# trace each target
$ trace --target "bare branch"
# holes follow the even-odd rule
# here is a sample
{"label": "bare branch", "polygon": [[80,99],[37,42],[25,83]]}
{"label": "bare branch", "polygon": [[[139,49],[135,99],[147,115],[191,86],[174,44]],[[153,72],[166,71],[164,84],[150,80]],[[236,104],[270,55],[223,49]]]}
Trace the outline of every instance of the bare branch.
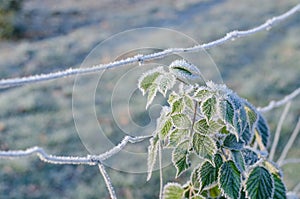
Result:
{"label": "bare branch", "polygon": [[285,119],[290,107],[291,103],[290,101],[289,103],[287,103],[281,116],[278,123],[275,134],[272,146],[269,157],[270,160],[273,160],[274,156],[277,146],[279,140],[282,127],[284,119]]}
{"label": "bare branch", "polygon": [[111,199],[117,199],[114,189],[112,185],[111,180],[106,171],[104,166],[102,165],[104,164],[98,163],[99,170],[103,177],[106,185],[108,189]]}
{"label": "bare branch", "polygon": [[72,164],[79,165],[77,164],[92,165],[96,165],[119,152],[125,147],[128,142],[133,143],[141,142],[142,141],[151,136],[139,136],[137,137],[125,136],[123,140],[116,146],[110,150],[102,154],[98,155],[88,155],[84,157],[74,156],[62,156],[50,155],[46,153],[44,149],[36,146],[25,150],[16,150],[4,151],[0,151],[0,158],[18,158],[27,157],[36,154],[40,159],[41,160],[47,163],[56,164]]}
{"label": "bare branch", "polygon": [[86,68],[70,68],[66,70],[47,74],[42,74],[25,77],[17,78],[4,79],[0,80],[0,88],[4,88],[18,86],[51,80],[70,76],[86,74],[92,73],[107,69],[120,67],[129,64],[147,61],[153,60],[165,57],[169,55],[177,53],[196,52],[203,49],[208,49],[222,44],[233,39],[249,36],[262,31],[270,29],[270,27],[275,26],[279,22],[284,20],[291,16],[300,10],[300,3],[294,7],[283,14],[272,18],[268,20],[264,23],[258,26],[248,30],[242,31],[238,31],[236,30],[228,33],[223,37],[214,41],[207,43],[202,44],[187,48],[172,48],[164,50],[160,52],[155,53],[146,55],[138,55],[117,61],[106,64],[101,64],[93,66]]}
{"label": "bare branch", "polygon": [[297,124],[291,136],[288,141],[288,142],[282,152],[281,155],[277,161],[277,164],[281,166],[282,163],[286,157],[287,154],[292,145],[300,130],[300,118],[299,116]]}
{"label": "bare branch", "polygon": [[282,162],[280,165],[281,167],[287,164],[299,164],[300,163],[300,159],[294,158],[289,158],[291,159],[287,159],[283,161]]}
{"label": "bare branch", "polygon": [[293,192],[297,193],[300,192],[300,182],[294,187]]}
{"label": "bare branch", "polygon": [[260,106],[258,109],[260,112],[267,112],[273,109],[281,106],[287,103],[296,97],[300,94],[300,87],[298,88],[288,95],[286,96],[282,99],[278,101],[272,101],[266,106],[261,108]]}

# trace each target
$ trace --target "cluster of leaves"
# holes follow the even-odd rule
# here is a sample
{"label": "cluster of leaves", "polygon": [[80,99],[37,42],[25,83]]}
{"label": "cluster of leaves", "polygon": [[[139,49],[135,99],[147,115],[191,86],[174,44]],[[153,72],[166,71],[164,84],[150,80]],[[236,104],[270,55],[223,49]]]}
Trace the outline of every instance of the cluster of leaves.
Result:
{"label": "cluster of leaves", "polygon": [[[269,135],[269,128],[263,116],[248,102],[240,97],[224,85],[215,84],[207,81],[204,86],[200,86],[194,81],[202,77],[197,67],[183,60],[178,60],[171,63],[167,70],[161,67],[149,71],[142,76],[139,81],[139,87],[143,94],[148,94],[146,109],[150,105],[158,92],[168,99],[168,106],[164,106],[157,121],[157,126],[148,148],[148,179],[149,181],[155,163],[159,147],[172,148],[172,161],[177,170],[176,178],[188,169],[193,169],[189,181],[182,185],[175,183],[168,183],[164,188],[163,199],[200,198],[229,198],[236,199],[240,198],[261,199],[267,199],[271,198],[278,199],[286,198],[286,189],[282,179],[282,175],[276,164],[267,160],[267,150]],[[201,158],[202,162],[194,168],[191,168],[191,161],[193,157]]]}
{"label": "cluster of leaves", "polygon": [[3,38],[9,38],[14,36],[18,33],[20,28],[18,27],[17,20],[17,16],[22,6],[23,0],[0,0],[0,39]]}

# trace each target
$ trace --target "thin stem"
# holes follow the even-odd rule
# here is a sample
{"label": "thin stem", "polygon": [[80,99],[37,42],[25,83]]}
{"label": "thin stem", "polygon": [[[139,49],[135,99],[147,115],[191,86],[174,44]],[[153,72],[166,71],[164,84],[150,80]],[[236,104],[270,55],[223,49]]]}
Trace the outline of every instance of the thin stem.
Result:
{"label": "thin stem", "polygon": [[70,68],[66,70],[47,74],[43,74],[30,76],[26,77],[4,79],[0,80],[0,88],[4,88],[24,85],[52,80],[76,75],[88,74],[97,72],[102,70],[119,67],[130,64],[143,62],[158,59],[174,54],[179,53],[196,52],[205,49],[209,49],[215,46],[218,46],[223,44],[234,39],[249,36],[262,31],[269,30],[273,26],[279,22],[284,20],[291,16],[300,10],[300,3],[281,15],[269,19],[264,23],[251,29],[243,31],[239,31],[235,30],[226,34],[226,35],[221,38],[211,42],[186,48],[170,48],[156,53],[145,55],[138,55],[117,61],[112,62],[107,64],[102,64],[96,65],[86,68]]}
{"label": "thin stem", "polygon": [[197,114],[198,102],[197,101],[193,101],[195,102],[195,106],[193,115],[192,124],[190,135],[191,137],[193,134],[194,125],[195,123]]}
{"label": "thin stem", "polygon": [[293,192],[297,193],[300,192],[300,183],[299,183],[294,187]]}
{"label": "thin stem", "polygon": [[269,159],[272,161],[274,157],[274,156],[277,146],[279,140],[282,127],[284,119],[285,119],[290,107],[291,103],[290,101],[289,103],[287,103],[281,116],[278,123],[275,134],[272,146],[270,153]]}
{"label": "thin stem", "polygon": [[117,199],[114,189],[112,185],[111,180],[105,169],[105,168],[102,163],[98,163],[99,170],[103,177],[107,188],[109,192],[111,199]]}
{"label": "thin stem", "polygon": [[162,199],[163,197],[163,175],[162,160],[162,154],[161,141],[159,144],[159,163],[160,179],[160,191],[159,198]]}
{"label": "thin stem", "polygon": [[288,152],[292,145],[300,130],[300,118],[299,116],[297,124],[291,136],[288,141],[288,142],[282,152],[280,157],[279,158],[277,162],[278,165],[281,165],[284,160],[285,159]]}
{"label": "thin stem", "polygon": [[147,138],[152,137],[150,136],[136,136],[138,137],[125,136],[123,140],[116,146],[112,148],[112,149],[102,154],[98,155],[88,155],[83,157],[75,156],[59,156],[48,154],[47,154],[43,148],[37,146],[29,148],[25,150],[18,150],[0,151],[0,158],[18,158],[27,157],[36,154],[39,158],[42,161],[53,164],[71,164],[76,165],[80,164],[87,165],[97,165],[97,164],[118,153],[126,146],[128,142],[133,143],[141,142]]}
{"label": "thin stem", "polygon": [[273,109],[281,106],[292,100],[293,98],[297,97],[300,93],[300,87],[298,88],[291,93],[287,95],[282,99],[278,101],[271,101],[267,106],[263,107],[259,107],[258,110],[261,112],[267,112]]}

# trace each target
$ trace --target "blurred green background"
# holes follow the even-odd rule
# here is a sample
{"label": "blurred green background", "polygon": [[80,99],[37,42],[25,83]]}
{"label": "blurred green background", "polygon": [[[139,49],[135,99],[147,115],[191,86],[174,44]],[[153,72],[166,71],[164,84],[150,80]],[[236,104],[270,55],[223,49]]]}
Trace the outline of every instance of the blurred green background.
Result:
{"label": "blurred green background", "polygon": [[[298,3],[298,0],[254,0],[250,1],[224,0],[192,0],[182,1],[178,0],[144,1],[127,0],[121,1],[113,0],[89,1],[67,0],[26,0],[20,1],[0,0],[0,79],[57,71],[71,67],[79,67],[91,50],[98,44],[112,35],[129,29],[147,27],[159,27],[170,28],[186,34],[200,43],[218,39],[231,30],[243,30],[259,25],[271,17],[283,13]],[[298,13],[270,30],[249,37],[228,42],[222,46],[211,48],[208,52],[218,67],[224,82],[241,96],[247,99],[256,106],[266,106],[270,100],[279,100],[300,86],[300,14]],[[0,150],[23,149],[37,145],[45,148],[48,153],[60,155],[84,155],[88,153],[76,130],[72,113],[72,94],[75,77],[38,84],[0,90]],[[0,159],[0,198],[109,198],[104,182],[97,168],[88,166],[52,165],[42,162],[34,156],[29,158],[17,160]],[[159,175],[157,170],[150,181],[146,182],[146,174],[135,174],[107,168],[118,196],[122,198],[157,198],[159,189]],[[110,114],[110,98],[100,88],[96,93],[96,108],[99,122],[104,123],[103,129],[113,143],[118,143],[125,134],[114,122],[114,118],[100,116]],[[274,158],[278,158],[296,124],[300,114],[300,100],[298,96],[293,102],[288,115],[285,119],[278,149]],[[283,167],[285,183],[290,191],[300,182],[300,165],[294,164]],[[283,107],[281,107],[264,114],[268,120],[273,136]],[[187,174],[178,179],[173,179],[176,170],[170,165],[164,169],[166,181],[185,181]],[[289,158],[300,158],[300,140],[299,135],[288,155]],[[135,121],[141,124],[149,122],[149,114],[137,111],[133,116]],[[103,64],[116,58],[107,52],[98,61]],[[115,162],[130,167],[145,167],[145,165],[132,165],[121,157]],[[136,105],[136,110],[143,110],[145,102],[139,100]],[[108,75],[104,85],[106,89],[110,88],[110,80],[114,79]],[[141,152],[146,151],[147,140],[138,146]],[[93,82],[86,81],[79,85],[83,89]],[[125,41],[115,44],[121,47],[129,43]],[[128,118],[123,117],[125,126]],[[185,45],[178,42],[178,47]],[[87,133],[93,130],[86,128]],[[153,117],[159,114],[153,113]],[[127,149],[135,147],[131,145]]]}

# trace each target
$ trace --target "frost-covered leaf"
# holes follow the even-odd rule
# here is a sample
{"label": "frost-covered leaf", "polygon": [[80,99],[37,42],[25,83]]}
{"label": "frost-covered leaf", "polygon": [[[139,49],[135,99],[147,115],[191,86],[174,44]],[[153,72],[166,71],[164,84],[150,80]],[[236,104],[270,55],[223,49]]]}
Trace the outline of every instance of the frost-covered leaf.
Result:
{"label": "frost-covered leaf", "polygon": [[228,134],[225,138],[223,142],[223,146],[230,149],[235,150],[240,150],[244,147],[244,143],[240,141],[237,141],[236,136],[232,134]]}
{"label": "frost-covered leaf", "polygon": [[199,172],[199,176],[201,184],[201,189],[203,189],[211,187],[217,180],[218,173],[217,172],[217,168],[212,165],[209,161],[204,161],[206,162],[203,162],[200,168]]}
{"label": "frost-covered leaf", "polygon": [[150,140],[150,144],[148,148],[148,163],[147,161],[148,167],[148,171],[147,182],[151,177],[153,168],[156,161],[157,154],[159,145],[159,139],[157,135],[153,137]]}
{"label": "frost-covered leaf", "polygon": [[213,97],[215,96],[211,97],[202,102],[201,106],[201,110],[202,112],[205,116],[208,122],[216,112],[216,105],[217,101],[215,97]]}
{"label": "frost-covered leaf", "polygon": [[170,111],[170,108],[166,106],[163,106],[161,110],[159,118],[157,120],[156,131],[158,131],[159,132],[163,127],[166,122],[166,121],[170,119],[169,115]]}
{"label": "frost-covered leaf", "polygon": [[177,170],[176,175],[176,177],[180,176],[185,170],[189,168],[190,164],[188,161],[189,149],[189,142],[190,141],[186,140],[177,145],[175,149],[173,150],[172,155],[172,161],[175,166]]}
{"label": "frost-covered leaf", "polygon": [[177,115],[173,115],[171,116],[174,126],[179,129],[187,129],[191,127],[191,121],[189,117],[187,115],[183,114],[175,114]]}
{"label": "frost-covered leaf", "polygon": [[239,135],[241,135],[245,129],[248,123],[247,122],[247,115],[245,110],[243,101],[241,98],[234,94],[233,94],[228,95],[228,96],[230,100],[233,105],[234,110],[234,114],[233,123],[236,130]]}
{"label": "frost-covered leaf", "polygon": [[157,90],[157,86],[156,84],[152,84],[148,89],[148,94],[146,108],[146,110],[153,101],[155,96],[156,96]]}
{"label": "frost-covered leaf", "polygon": [[154,83],[157,78],[164,72],[163,69],[163,67],[159,67],[159,68],[154,69],[147,72],[141,76],[138,82],[138,86],[141,91],[142,91],[143,95],[147,92]]}
{"label": "frost-covered leaf", "polygon": [[174,101],[180,98],[180,96],[176,93],[173,91],[169,94],[168,101],[168,102],[170,105],[173,104]]}
{"label": "frost-covered leaf", "polygon": [[169,142],[168,146],[170,147],[174,147],[176,146],[188,136],[189,132],[189,130],[185,129],[174,129],[170,134],[169,138]]}
{"label": "frost-covered leaf", "polygon": [[251,105],[246,105],[244,106],[247,116],[247,120],[249,125],[250,131],[253,131],[254,130],[254,126],[256,123],[258,118],[257,115],[256,111],[251,107],[249,106]]}
{"label": "frost-covered leaf", "polygon": [[185,97],[184,95],[184,102],[185,106],[191,110],[194,110],[195,106],[195,105],[192,98],[190,96],[186,95]]}
{"label": "frost-covered leaf", "polygon": [[232,150],[231,149],[232,158],[235,164],[241,173],[242,172],[245,170],[245,163],[242,153],[240,151]]}
{"label": "frost-covered leaf", "polygon": [[216,183],[219,169],[222,164],[223,163],[222,158],[219,154],[216,154],[214,158],[214,166],[208,161],[206,161],[201,164],[197,167],[196,167],[192,173],[191,177],[191,181],[194,186],[195,187],[200,188],[200,185],[202,190],[207,188],[211,186],[212,184]]}
{"label": "frost-covered leaf", "polygon": [[156,83],[158,86],[158,91],[163,94],[164,97],[166,97],[166,95],[167,91],[171,89],[175,84],[175,76],[169,73],[166,73],[161,75],[156,79]]}
{"label": "frost-covered leaf", "polygon": [[241,150],[242,156],[243,154],[244,160],[246,165],[249,166],[253,165],[259,160],[258,155],[256,152],[248,148],[245,148]]}
{"label": "frost-covered leaf", "polygon": [[182,186],[180,184],[176,183],[169,183],[164,186],[163,195],[163,199],[181,199],[183,198],[184,190]]}
{"label": "frost-covered leaf", "polygon": [[196,154],[201,158],[206,159],[209,161],[213,164],[214,164],[213,159],[214,155],[216,152],[217,148],[215,142],[208,136],[197,133],[194,133],[192,142],[193,144],[193,148]]}
{"label": "frost-covered leaf", "polygon": [[286,188],[282,180],[278,175],[274,174],[272,174],[273,179],[274,181],[274,185],[275,187],[273,199],[285,199],[287,198],[286,193]]}
{"label": "frost-covered leaf", "polygon": [[216,133],[220,131],[224,126],[225,125],[219,122],[221,121],[216,121],[213,120],[209,121],[209,130],[208,128],[209,133]]}
{"label": "frost-covered leaf", "polygon": [[182,113],[184,109],[184,103],[183,98],[180,98],[176,100],[172,103],[172,106],[171,104],[172,109],[171,113],[173,114],[174,113]]}
{"label": "frost-covered leaf", "polygon": [[237,167],[236,166],[233,161],[229,160],[230,161],[224,162],[219,171],[218,175],[218,179],[219,185],[221,189],[223,194],[232,199],[238,199],[240,195],[242,185],[241,180],[241,174]]}
{"label": "frost-covered leaf", "polygon": [[245,128],[240,137],[240,138],[245,144],[249,145],[252,141],[254,136],[254,132],[250,129],[250,125],[248,123],[246,127],[247,128]]}
{"label": "frost-covered leaf", "polygon": [[200,120],[195,122],[194,126],[194,130],[199,133],[203,134],[207,134],[209,133],[208,131],[209,127],[207,123],[206,119],[200,119]]}
{"label": "frost-covered leaf", "polygon": [[225,121],[223,122],[228,123],[232,125],[233,127],[234,110],[233,105],[230,101],[226,100],[220,100],[219,103],[218,110],[220,117]]}
{"label": "frost-covered leaf", "polygon": [[177,77],[180,79],[187,80],[193,80],[200,79],[200,75],[199,77],[200,72],[198,68],[192,64],[189,63],[185,60],[176,60],[172,62],[169,67],[171,73],[172,73]]}
{"label": "frost-covered leaf", "polygon": [[247,180],[246,178],[246,194],[247,198],[252,199],[270,199],[273,197],[274,191],[274,182],[272,176],[268,170],[263,167],[259,166],[258,166],[251,170],[251,171]]}
{"label": "frost-covered leaf", "polygon": [[258,119],[256,126],[256,138],[261,149],[264,150],[268,146],[270,131],[269,133],[269,128],[264,118],[260,113]]}
{"label": "frost-covered leaf", "polygon": [[169,120],[166,120],[164,124],[162,126],[160,130],[157,131],[159,131],[159,135],[162,140],[166,138],[171,130],[172,128],[172,123],[171,119],[167,119]]}
{"label": "frost-covered leaf", "polygon": [[202,165],[197,165],[199,166],[195,167],[191,174],[190,179],[192,186],[197,189],[200,189],[201,184],[200,183],[200,172],[199,174],[200,170],[200,166]]}
{"label": "frost-covered leaf", "polygon": [[216,153],[218,154],[215,154],[214,161],[214,163],[217,169],[218,169],[222,166],[223,162],[223,160],[220,154]]}
{"label": "frost-covered leaf", "polygon": [[197,89],[193,96],[193,99],[199,102],[203,101],[205,99],[212,94],[210,92],[207,88],[201,87]]}

